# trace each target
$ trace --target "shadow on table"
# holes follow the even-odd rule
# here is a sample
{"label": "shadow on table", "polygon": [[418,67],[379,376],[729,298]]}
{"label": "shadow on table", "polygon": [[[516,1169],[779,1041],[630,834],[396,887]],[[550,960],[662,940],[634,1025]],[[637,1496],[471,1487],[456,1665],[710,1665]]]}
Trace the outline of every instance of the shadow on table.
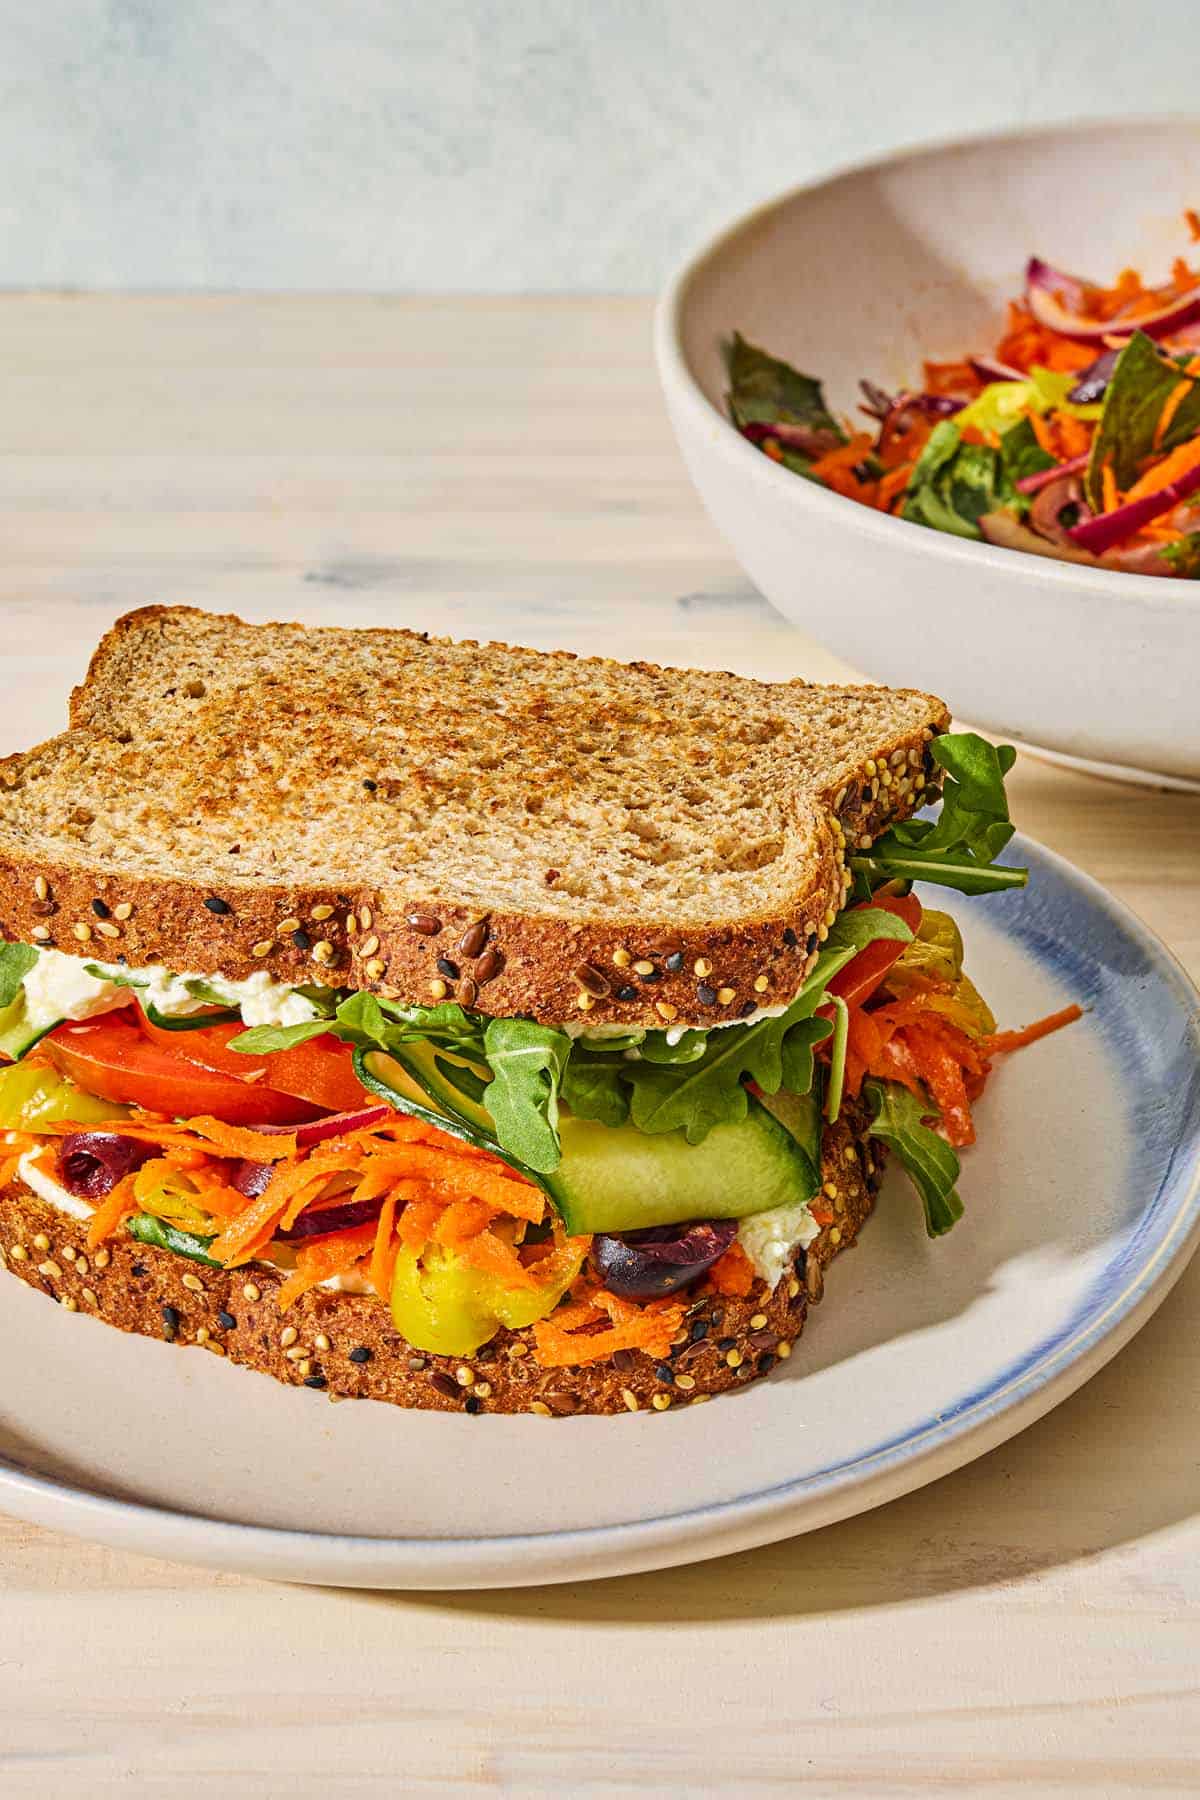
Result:
{"label": "shadow on table", "polygon": [[558,1586],[436,1595],[361,1593],[356,1597],[374,1605],[433,1608],[449,1613],[599,1625],[694,1623],[794,1617],[884,1606],[965,1589],[995,1586],[1080,1561],[1182,1522],[1200,1509],[1200,1468],[1194,1433],[1200,1282],[1199,1257],[1158,1312],[1125,1350],[1069,1400],[1007,1444],[955,1473],[867,1514],[763,1549],[656,1573]]}

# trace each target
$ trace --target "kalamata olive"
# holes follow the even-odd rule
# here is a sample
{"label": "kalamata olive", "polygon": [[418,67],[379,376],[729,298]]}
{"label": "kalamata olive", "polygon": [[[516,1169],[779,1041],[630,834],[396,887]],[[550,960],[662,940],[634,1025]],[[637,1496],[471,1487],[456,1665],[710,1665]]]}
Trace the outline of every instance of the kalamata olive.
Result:
{"label": "kalamata olive", "polygon": [[305,1211],[291,1228],[276,1234],[281,1241],[289,1242],[354,1228],[376,1220],[380,1211],[381,1201],[377,1200],[344,1203]]}
{"label": "kalamata olive", "polygon": [[230,1175],[231,1185],[240,1193],[250,1199],[258,1198],[265,1191],[274,1171],[274,1165],[246,1159],[242,1159],[235,1164]]}
{"label": "kalamata olive", "polygon": [[613,1293],[631,1298],[647,1298],[670,1293],[696,1279],[730,1247],[737,1233],[736,1220],[713,1220],[678,1226],[658,1227],[620,1235],[597,1234],[592,1245],[592,1258],[605,1286]]}
{"label": "kalamata olive", "polygon": [[76,1198],[97,1200],[109,1195],[119,1182],[155,1154],[154,1147],[117,1134],[96,1131],[71,1133],[62,1139],[58,1151],[58,1169],[63,1186]]}

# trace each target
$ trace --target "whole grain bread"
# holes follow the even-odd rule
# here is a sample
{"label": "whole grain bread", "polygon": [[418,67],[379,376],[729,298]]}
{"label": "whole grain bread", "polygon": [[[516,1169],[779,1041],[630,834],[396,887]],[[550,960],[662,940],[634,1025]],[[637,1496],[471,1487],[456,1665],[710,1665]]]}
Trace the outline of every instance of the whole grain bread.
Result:
{"label": "whole grain bread", "polygon": [[647,1025],[720,1022],[792,998],[815,954],[816,936],[845,897],[845,844],[866,841],[922,803],[935,776],[927,743],[950,722],[942,701],[914,691],[785,683],[437,639],[402,631],[259,626],[186,608],[151,607],[124,616],[102,641],[72,702],[70,730],[0,764],[0,934],[88,956],[240,978],[263,968],[282,981],[368,988],[413,1004],[451,997],[492,1015]]}
{"label": "whole grain bread", "polygon": [[823,1133],[822,1176],[835,1216],[770,1295],[761,1282],[743,1299],[696,1291],[689,1295],[681,1339],[665,1362],[628,1350],[606,1361],[573,1368],[541,1369],[531,1353],[531,1331],[505,1331],[468,1360],[415,1351],[395,1330],[388,1311],[377,1299],[310,1289],[282,1318],[275,1299],[281,1276],[258,1265],[225,1273],[119,1236],[97,1253],[86,1247],[86,1228],[16,1181],[0,1192],[0,1265],[68,1310],[177,1346],[196,1346],[292,1385],[305,1385],[337,1399],[369,1398],[407,1407],[448,1411],[604,1414],[683,1404],[747,1385],[789,1356],[811,1306],[823,1297],[825,1267],[834,1255],[852,1245],[873,1204],[882,1168],[883,1146],[866,1138],[862,1110],[854,1106]]}

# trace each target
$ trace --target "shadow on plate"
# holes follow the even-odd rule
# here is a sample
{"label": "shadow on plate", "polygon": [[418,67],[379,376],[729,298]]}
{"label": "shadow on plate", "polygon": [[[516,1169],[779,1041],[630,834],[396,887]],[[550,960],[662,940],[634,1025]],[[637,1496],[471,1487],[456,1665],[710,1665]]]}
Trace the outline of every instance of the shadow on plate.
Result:
{"label": "shadow on plate", "polygon": [[874,1511],[760,1550],[645,1575],[548,1587],[436,1595],[357,1592],[354,1598],[373,1605],[432,1608],[463,1615],[603,1625],[686,1623],[795,1618],[876,1607],[998,1585],[1081,1561],[1181,1523],[1200,1510],[1200,1468],[1195,1459],[1190,1396],[1196,1392],[1200,1257],[1136,1338],[1076,1394],[1037,1423],[975,1463]]}

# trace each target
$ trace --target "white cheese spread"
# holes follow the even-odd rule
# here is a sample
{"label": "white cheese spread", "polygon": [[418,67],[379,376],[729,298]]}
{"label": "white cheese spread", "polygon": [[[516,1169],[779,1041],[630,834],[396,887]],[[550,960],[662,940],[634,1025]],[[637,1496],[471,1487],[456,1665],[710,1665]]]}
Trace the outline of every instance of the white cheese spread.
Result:
{"label": "white cheese spread", "polygon": [[758,1275],[772,1292],[789,1269],[796,1249],[807,1247],[819,1234],[820,1228],[812,1216],[809,1201],[796,1201],[744,1218],[739,1224],[737,1241],[749,1259]]}
{"label": "white cheese spread", "polygon": [[86,1221],[90,1219],[94,1209],[84,1201],[75,1197],[66,1189],[36,1166],[34,1152],[30,1152],[21,1158],[17,1166],[18,1175],[27,1187],[54,1208],[78,1220]]}
{"label": "white cheese spread", "polygon": [[238,1007],[247,1026],[301,1024],[319,1017],[316,1007],[305,996],[261,970],[234,982],[221,976],[175,973],[160,964],[135,969],[118,964],[88,963],[83,959],[55,950],[41,950],[36,964],[27,972],[23,983],[28,1021],[33,1030],[42,1031],[62,1020],[80,1021],[113,1011],[140,1000],[167,1017],[190,1016],[212,1003],[191,993],[186,984],[202,980],[225,1004]]}

